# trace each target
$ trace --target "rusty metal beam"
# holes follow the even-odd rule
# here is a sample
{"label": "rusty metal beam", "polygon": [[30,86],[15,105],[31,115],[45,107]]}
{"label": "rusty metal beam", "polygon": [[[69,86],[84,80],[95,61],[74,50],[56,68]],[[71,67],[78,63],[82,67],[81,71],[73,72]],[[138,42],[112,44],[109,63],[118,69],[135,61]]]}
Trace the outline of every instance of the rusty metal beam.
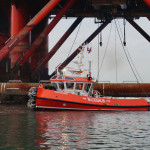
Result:
{"label": "rusty metal beam", "polygon": [[[150,98],[150,84],[148,83],[139,83],[141,84],[133,83],[98,83],[94,85],[94,90],[98,90],[101,94],[101,95],[106,96],[126,97],[145,97],[149,96]],[[8,96],[27,96],[28,94],[29,89],[32,87],[38,87],[39,85],[39,83],[18,83],[11,81],[13,82],[0,83],[0,99],[4,97],[2,96],[7,96],[7,99],[5,100],[8,100]],[[50,84],[48,83],[41,83],[45,85]],[[24,99],[25,103],[27,99]],[[4,100],[3,98],[2,100]]]}
{"label": "rusty metal beam", "polygon": [[61,1],[59,0],[50,0],[45,7],[43,7],[39,13],[32,19],[29,22],[16,36],[12,37],[8,43],[1,49],[0,54],[0,61],[16,46],[33,28],[47,15],[48,15],[48,13]]}
{"label": "rusty metal beam", "polygon": [[[80,48],[82,46],[79,46],[65,61],[59,66],[59,70],[61,70],[69,64],[81,51]],[[90,37],[86,39],[82,44],[83,45],[84,45],[91,42],[105,27],[110,23],[108,22],[106,22],[102,24],[94,33],[89,36]]]}
{"label": "rusty metal beam", "polygon": [[148,83],[98,83],[94,85],[94,90],[98,90],[101,94],[101,95],[105,96],[109,96],[124,97],[145,97],[150,96],[150,84]]}
{"label": "rusty metal beam", "polygon": [[34,87],[38,87],[39,83],[21,83],[17,82],[19,83],[15,82],[18,80],[11,80],[11,82],[1,83],[0,84],[0,95],[27,95],[30,88],[34,86]]}
{"label": "rusty metal beam", "polygon": [[139,33],[142,33],[140,34],[144,36],[142,37],[145,37],[150,43],[150,36],[137,24],[132,20],[130,19],[126,19]]}
{"label": "rusty metal beam", "polygon": [[57,51],[66,40],[74,30],[79,24],[83,19],[84,18],[80,17],[79,18],[78,17],[70,27],[61,38],[50,51],[47,55],[40,63],[36,68],[35,70],[41,70],[44,65],[50,60]]}
{"label": "rusty metal beam", "polygon": [[24,64],[35,51],[43,42],[44,40],[52,30],[55,26],[60,20],[62,17],[73,4],[76,0],[70,0],[58,13],[54,19],[52,21],[44,30],[38,37],[34,42],[30,48],[24,55],[25,56],[20,57],[17,61],[15,67],[11,70],[15,70],[19,68],[19,66],[23,66]]}
{"label": "rusty metal beam", "polygon": [[150,0],[144,0],[146,4],[150,7]]}

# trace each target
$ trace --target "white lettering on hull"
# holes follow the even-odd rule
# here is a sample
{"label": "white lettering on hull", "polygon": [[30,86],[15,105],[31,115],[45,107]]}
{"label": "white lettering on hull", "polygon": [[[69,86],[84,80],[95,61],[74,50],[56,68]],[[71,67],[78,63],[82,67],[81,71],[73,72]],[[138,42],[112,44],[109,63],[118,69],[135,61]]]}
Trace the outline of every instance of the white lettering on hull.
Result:
{"label": "white lettering on hull", "polygon": [[95,102],[107,103],[108,102],[109,104],[110,100],[108,99],[106,99],[106,100],[102,98],[101,99],[95,98],[88,98],[88,101]]}

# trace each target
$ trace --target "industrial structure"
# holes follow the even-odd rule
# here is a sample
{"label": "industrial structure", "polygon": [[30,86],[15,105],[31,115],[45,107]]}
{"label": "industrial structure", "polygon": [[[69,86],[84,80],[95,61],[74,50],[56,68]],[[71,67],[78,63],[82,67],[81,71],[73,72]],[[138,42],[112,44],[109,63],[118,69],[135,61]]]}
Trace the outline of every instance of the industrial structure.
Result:
{"label": "industrial structure", "polygon": [[[23,82],[37,82],[41,79],[49,79],[48,70],[48,61],[53,57],[56,52],[78,25],[85,17],[92,17],[96,18],[96,22],[100,22],[101,26],[88,37],[87,36],[87,40],[83,41],[83,44],[91,42],[113,19],[124,18],[149,42],[150,42],[150,36],[138,25],[133,20],[141,17],[145,17],[150,20],[150,0],[41,0],[0,0],[1,5],[0,6],[0,68],[1,72],[0,77],[0,82],[7,82],[10,80],[20,80]],[[52,49],[48,53],[48,35],[59,21],[63,17],[73,17],[77,18]],[[80,45],[66,60],[62,60],[62,65],[58,68],[62,69],[66,66],[77,56],[80,51]],[[54,19],[48,24],[49,18]]]}

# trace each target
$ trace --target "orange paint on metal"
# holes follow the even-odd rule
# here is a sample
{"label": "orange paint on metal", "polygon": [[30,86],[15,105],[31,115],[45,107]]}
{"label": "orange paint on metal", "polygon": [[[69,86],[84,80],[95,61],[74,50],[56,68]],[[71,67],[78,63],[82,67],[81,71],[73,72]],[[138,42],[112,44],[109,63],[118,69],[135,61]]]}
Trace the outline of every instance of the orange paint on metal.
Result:
{"label": "orange paint on metal", "polygon": [[[63,75],[57,75],[53,77],[57,77],[55,79],[51,78],[50,81],[55,81],[59,82],[57,81],[62,82],[66,82],[64,81],[73,82],[81,82],[94,83],[94,81],[92,80],[90,80],[87,78],[74,77]],[[62,79],[59,79],[59,77],[62,77]],[[67,77],[68,79],[66,79]],[[71,79],[69,79],[69,78],[70,78]]]}
{"label": "orange paint on metal", "polygon": [[150,8],[150,0],[144,0],[147,4]]}
{"label": "orange paint on metal", "polygon": [[51,32],[54,27],[59,21],[62,17],[73,4],[76,0],[69,0],[69,1],[59,12],[53,20],[44,30],[34,42],[28,51],[24,56],[23,60],[21,60],[20,65],[22,66],[34,52],[38,46],[42,45],[41,44],[50,32]]}
{"label": "orange paint on metal", "polygon": [[[33,54],[30,60],[30,63],[31,69],[35,68],[39,62],[39,60],[41,60],[48,52],[48,38],[47,36],[44,40],[43,38],[43,41],[41,45],[39,46],[38,47],[36,53]],[[38,25],[35,30],[31,33],[32,43],[36,40],[43,30],[43,28],[45,28],[48,24],[48,18],[46,18],[41,22],[42,23]],[[23,59],[25,55],[28,51],[23,55],[21,56],[23,57],[19,57],[21,58],[17,60],[19,60]],[[46,64],[44,67],[48,69],[48,65]],[[18,67],[20,63],[17,63],[17,65]],[[28,61],[27,59],[26,63]],[[21,62],[20,60],[19,62]],[[29,51],[29,48],[28,49]]]}
{"label": "orange paint on metal", "polygon": [[[29,16],[28,12],[27,5],[26,5],[22,3],[16,7],[13,3],[11,6],[11,37],[12,37],[18,34],[20,30],[24,27],[29,20]],[[13,67],[18,58],[28,49],[29,45],[29,35],[28,37],[24,39],[18,44],[16,46],[13,50],[11,54],[11,67]]]}
{"label": "orange paint on metal", "polygon": [[[141,110],[145,111],[149,109],[150,105],[147,101],[146,98],[123,98],[105,97],[96,97],[86,96],[69,93],[68,93],[61,91],[57,91],[46,89],[39,85],[36,97],[36,107],[43,108],[47,108],[68,109],[89,110]],[[63,103],[67,104],[64,107]]]}
{"label": "orange paint on metal", "polygon": [[16,46],[33,28],[49,13],[60,1],[61,0],[59,0],[51,0],[51,2],[50,0],[44,8],[43,6],[43,9],[30,21],[29,22],[15,37],[11,37],[13,38],[6,44],[7,45],[3,47],[0,52],[0,61]]}
{"label": "orange paint on metal", "polygon": [[55,45],[50,51],[46,56],[45,54],[45,57],[39,64],[36,68],[36,70],[41,70],[44,65],[50,60],[57,51],[65,41],[74,30],[82,20],[84,18],[80,17],[75,20],[75,21],[65,33]]}
{"label": "orange paint on metal", "polygon": [[20,30],[24,27],[27,22],[26,18],[25,17],[24,19],[25,15],[23,17],[23,14],[27,13],[27,10],[24,6],[26,5],[22,4],[20,5],[16,8],[15,4],[12,4],[11,7],[11,37],[12,37],[18,34]]}

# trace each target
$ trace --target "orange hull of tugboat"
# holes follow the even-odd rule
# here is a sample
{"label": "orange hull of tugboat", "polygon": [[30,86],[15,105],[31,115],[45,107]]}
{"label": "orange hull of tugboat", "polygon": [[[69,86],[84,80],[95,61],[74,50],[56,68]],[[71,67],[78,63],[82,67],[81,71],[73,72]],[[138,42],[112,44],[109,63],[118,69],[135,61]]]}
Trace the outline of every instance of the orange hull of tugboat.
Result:
{"label": "orange hull of tugboat", "polygon": [[48,86],[43,85],[45,84],[40,84],[40,86],[36,88],[32,87],[29,91],[29,96],[28,107],[34,109],[63,109],[68,110],[66,109],[75,110],[129,110],[133,111],[134,110],[145,111],[150,110],[150,99],[148,98],[133,98],[125,97],[127,98],[120,97],[114,98],[116,97],[102,97],[98,91],[94,90],[93,89],[94,82],[91,78],[85,78],[73,77],[62,75],[54,75],[50,80]]}
{"label": "orange hull of tugboat", "polygon": [[39,87],[37,92],[36,103],[36,107],[37,109],[41,108],[48,109],[63,109],[68,110],[66,109],[77,110],[127,110],[134,111],[132,110],[141,111],[146,111],[150,109],[150,104],[148,103],[146,98],[122,98],[104,97],[100,97],[98,98],[94,97],[90,97],[78,95],[75,95],[71,93],[65,93],[60,91],[56,91],[45,89],[41,87]]}

